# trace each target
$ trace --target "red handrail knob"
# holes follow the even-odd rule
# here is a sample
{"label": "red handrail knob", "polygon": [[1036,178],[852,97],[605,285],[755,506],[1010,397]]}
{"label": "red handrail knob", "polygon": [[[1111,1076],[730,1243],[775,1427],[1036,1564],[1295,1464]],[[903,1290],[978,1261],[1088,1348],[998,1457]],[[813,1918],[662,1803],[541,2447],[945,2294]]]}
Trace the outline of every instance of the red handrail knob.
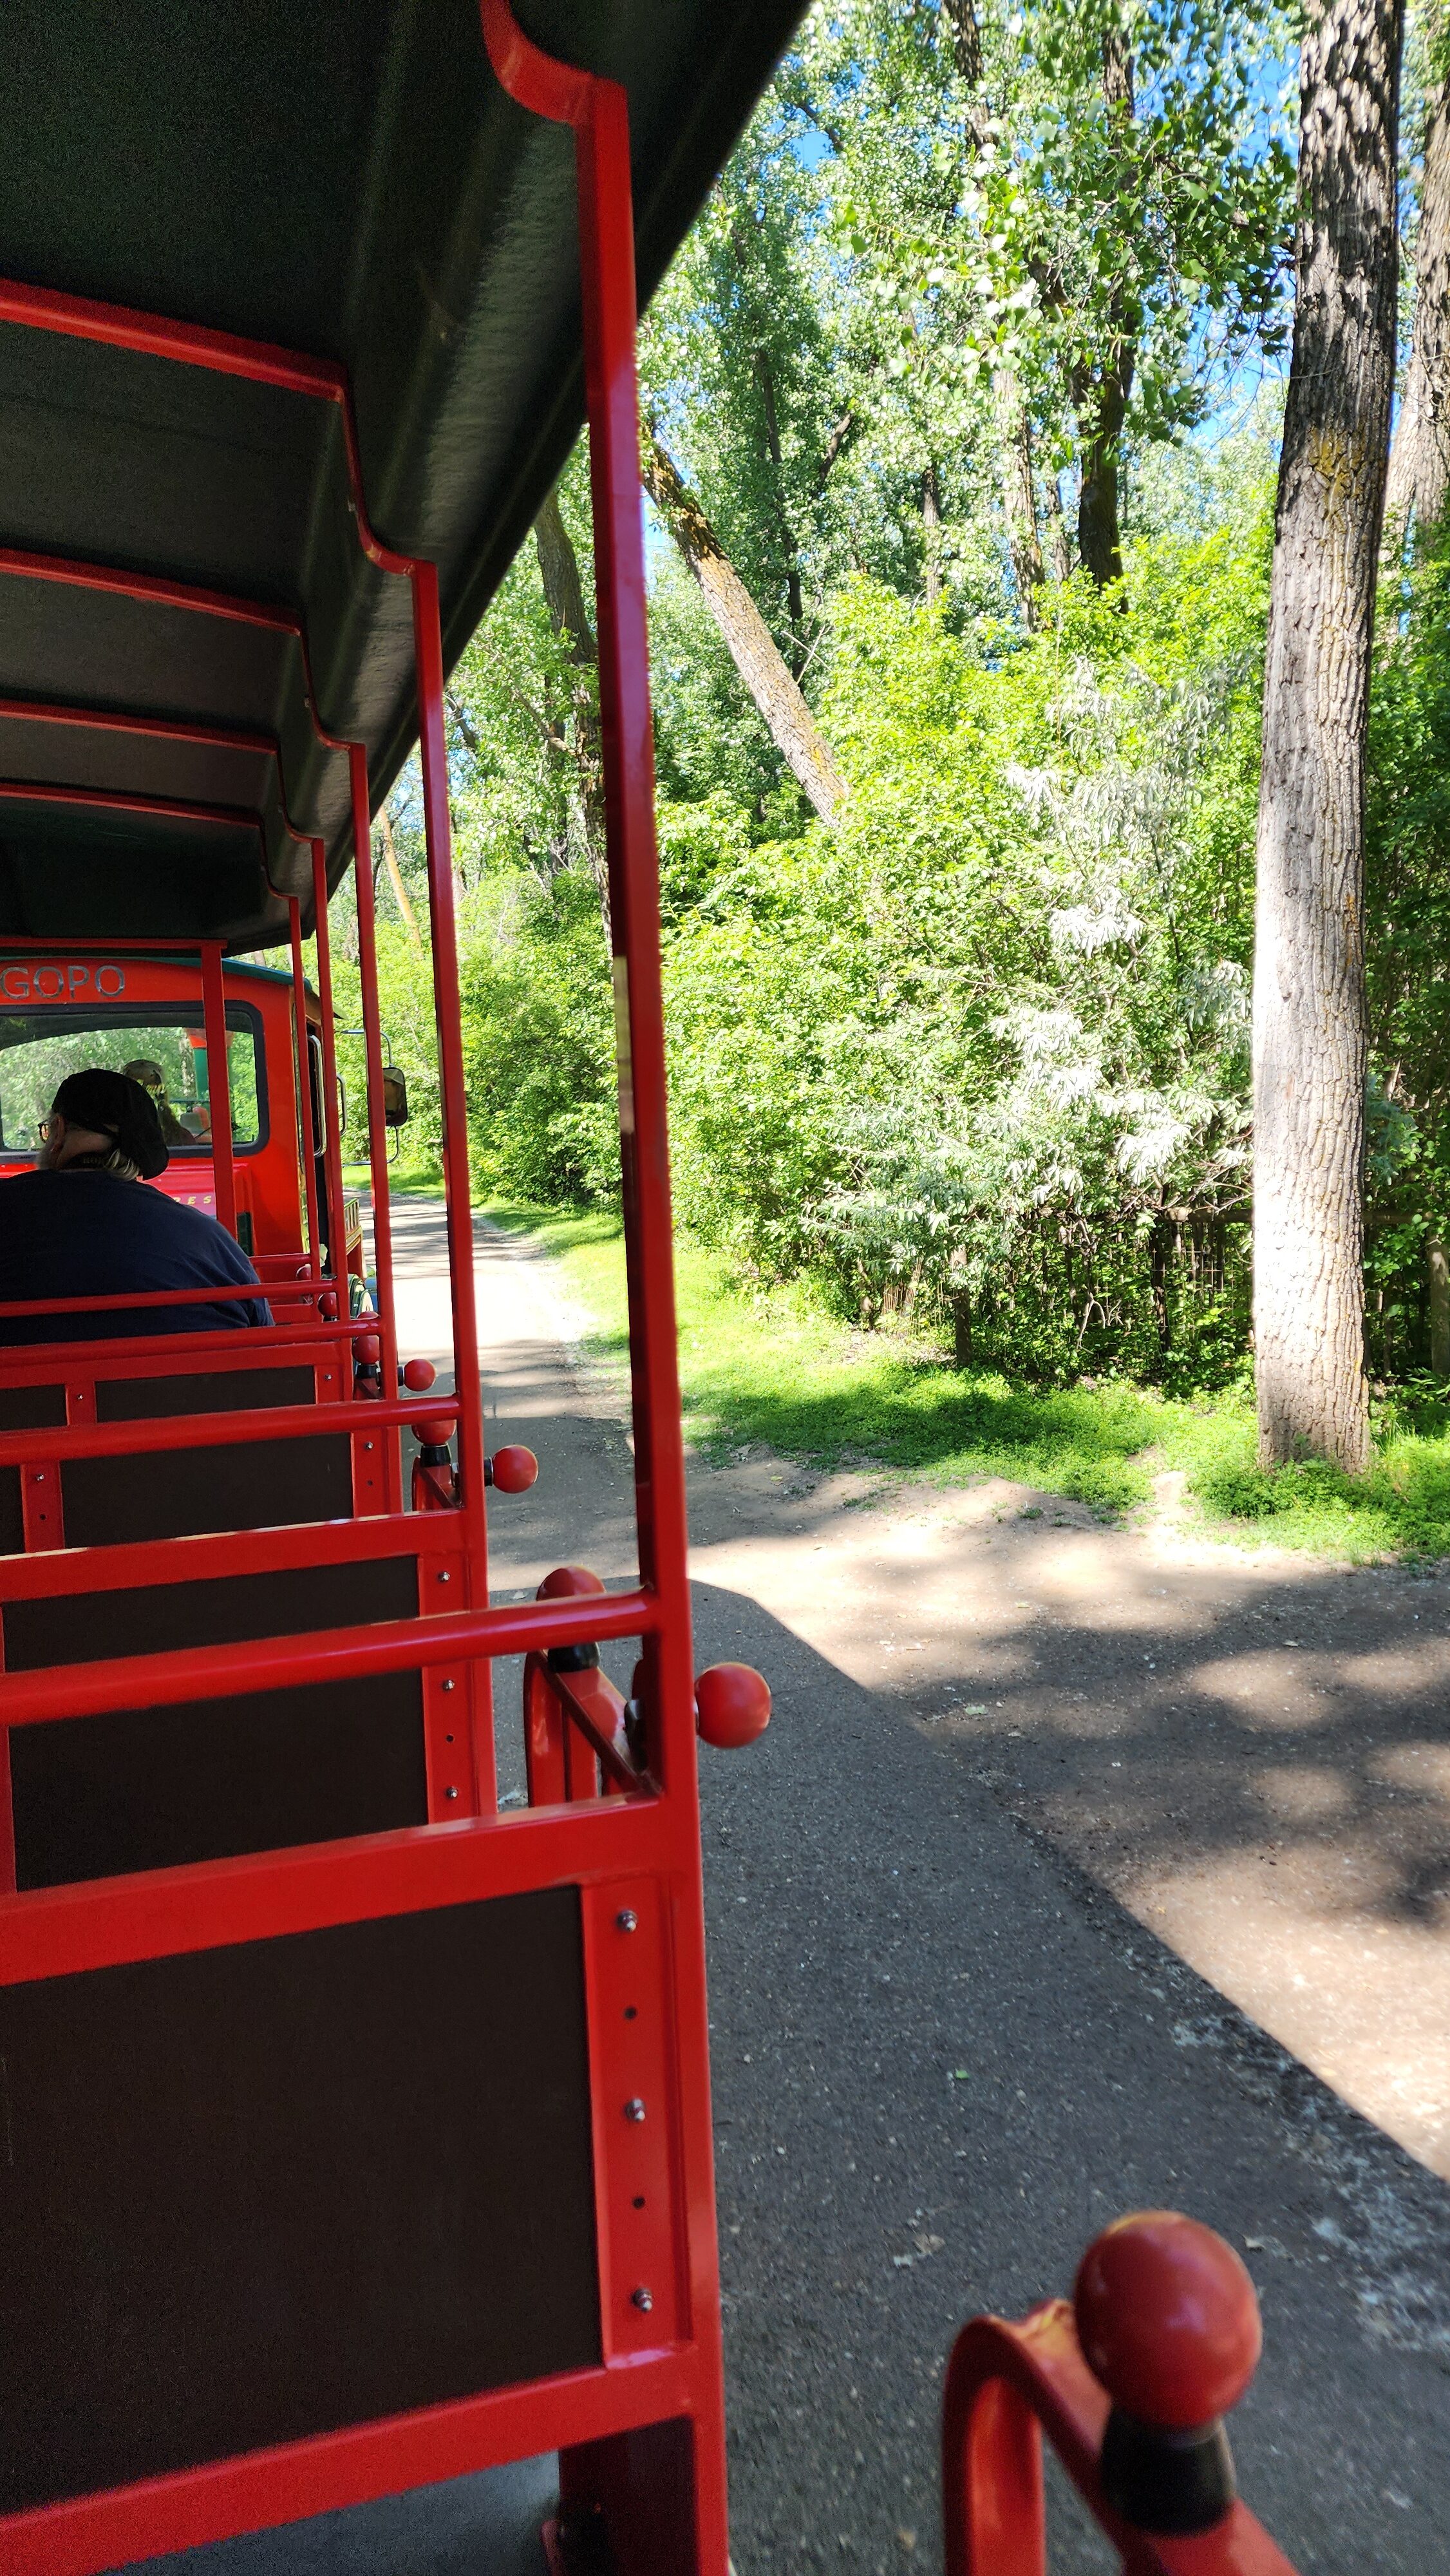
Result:
{"label": "red handrail knob", "polygon": [[354,1357],[359,1364],[372,1365],[379,1361],[382,1347],[380,1336],[372,1331],[357,1335],[354,1342]]}
{"label": "red handrail knob", "polygon": [[1154,2211],[1123,2217],[1104,2230],[1087,2249],[1078,2271],[1073,2300],[1079,2340],[1088,2365],[1119,2408],[1143,2424],[1179,2434],[1207,2426],[1238,2403],[1253,2377],[1263,2342],[1253,2281],[1237,2253],[1206,2225],[1174,2212]]}
{"label": "red handrail knob", "polygon": [[435,1384],[437,1372],[434,1363],[424,1358],[413,1358],[406,1362],[400,1372],[402,1384],[410,1392],[426,1392]]}
{"label": "red handrail knob", "polygon": [[701,1739],[716,1749],[739,1749],[759,1738],[770,1721],[772,1703],[769,1685],[755,1669],[732,1661],[713,1665],[700,1674],[696,1683],[697,1728]]}
{"label": "red handrail knob", "polygon": [[533,1452],[523,1445],[509,1444],[495,1450],[490,1461],[492,1485],[500,1492],[514,1494],[529,1490],[537,1482],[538,1462]]}
{"label": "red handrail knob", "polygon": [[452,1439],[455,1428],[455,1416],[445,1416],[416,1421],[409,1426],[413,1434],[423,1448],[445,1448]]}
{"label": "red handrail knob", "polygon": [[536,1596],[539,1600],[604,1594],[605,1588],[603,1580],[589,1568],[566,1566],[552,1570],[538,1586]]}

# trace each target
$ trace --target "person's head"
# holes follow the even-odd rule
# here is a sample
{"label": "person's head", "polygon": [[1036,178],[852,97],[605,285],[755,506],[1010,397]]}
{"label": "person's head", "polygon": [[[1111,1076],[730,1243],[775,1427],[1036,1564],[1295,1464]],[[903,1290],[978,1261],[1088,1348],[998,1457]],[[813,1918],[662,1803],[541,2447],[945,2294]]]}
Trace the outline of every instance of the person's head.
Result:
{"label": "person's head", "polygon": [[157,1108],[148,1091],[128,1075],[103,1068],[89,1068],[66,1077],[55,1094],[50,1116],[43,1122],[38,1167],[45,1171],[103,1170],[124,1178],[156,1178],[167,1166],[170,1157],[163,1138]]}
{"label": "person's head", "polygon": [[166,1087],[162,1067],[153,1060],[147,1059],[134,1059],[121,1068],[123,1076],[137,1083],[154,1097],[164,1099]]}

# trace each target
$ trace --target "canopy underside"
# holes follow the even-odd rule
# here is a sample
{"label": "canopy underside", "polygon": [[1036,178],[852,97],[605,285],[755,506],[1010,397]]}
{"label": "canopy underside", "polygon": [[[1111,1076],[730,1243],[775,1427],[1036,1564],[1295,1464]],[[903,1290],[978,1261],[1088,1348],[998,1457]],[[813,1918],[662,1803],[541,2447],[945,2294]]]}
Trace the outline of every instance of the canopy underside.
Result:
{"label": "canopy underside", "polygon": [[[367,516],[385,546],[438,563],[446,664],[457,658],[569,453],[584,416],[573,136],[513,105],[492,79],[473,0],[252,0],[227,13],[182,1],[8,0],[0,107],[0,273],[13,282],[136,309],[340,363],[351,387]],[[285,937],[287,892],[311,900],[310,836],[323,836],[334,883],[351,857],[348,761],[319,735],[365,742],[374,809],[404,762],[417,731],[409,583],[367,563],[351,509],[342,418],[334,403],[150,355],[0,321],[0,784],[75,790],[73,798],[0,795],[0,936],[217,937],[244,951]],[[624,82],[630,101],[639,286],[646,297],[676,248],[789,34],[800,0],[523,0],[521,23],[548,52]],[[117,574],[170,585],[169,599],[128,595]],[[197,588],[235,603],[227,615],[186,601]],[[301,629],[316,693],[309,707]]]}

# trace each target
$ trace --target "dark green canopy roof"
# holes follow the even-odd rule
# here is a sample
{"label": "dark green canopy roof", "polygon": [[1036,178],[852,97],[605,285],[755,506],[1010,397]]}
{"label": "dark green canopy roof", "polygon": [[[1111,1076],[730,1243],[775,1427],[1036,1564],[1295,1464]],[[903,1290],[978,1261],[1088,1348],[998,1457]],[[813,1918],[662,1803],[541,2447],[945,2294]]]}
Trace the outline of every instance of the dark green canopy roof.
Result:
{"label": "dark green canopy roof", "polygon": [[[573,140],[506,99],[486,63],[476,0],[125,0],[6,0],[0,103],[0,273],[15,282],[129,306],[343,363],[351,379],[369,519],[385,544],[439,563],[446,661],[456,659],[563,464],[583,419]],[[284,825],[326,835],[333,880],[350,857],[347,763],[315,741],[296,640],[287,634],[0,570],[0,781],[72,786],[229,810],[225,821],[11,796],[0,799],[0,930],[54,936],[221,936],[242,949],[284,936],[285,918],[265,879],[303,891],[309,862]],[[367,741],[374,802],[387,791],[416,735],[408,584],[372,570],[356,544],[339,417],[333,405],[152,357],[0,323],[0,548],[72,558],[240,594],[302,618],[325,731]],[[623,81],[630,97],[639,289],[647,296],[679,243],[799,14],[800,0],[519,0],[520,23],[547,51]],[[282,769],[257,752],[34,720],[16,701],[111,711],[276,736]]]}

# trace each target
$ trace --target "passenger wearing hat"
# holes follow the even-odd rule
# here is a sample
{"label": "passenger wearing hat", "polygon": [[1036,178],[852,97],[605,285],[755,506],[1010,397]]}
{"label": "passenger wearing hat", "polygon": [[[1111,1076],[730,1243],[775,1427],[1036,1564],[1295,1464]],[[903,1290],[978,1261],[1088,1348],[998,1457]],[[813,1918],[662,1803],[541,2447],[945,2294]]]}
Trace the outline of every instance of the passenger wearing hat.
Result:
{"label": "passenger wearing hat", "polygon": [[7,1315],[5,1307],[16,1302],[207,1287],[258,1288],[254,1266],[225,1229],[206,1213],[136,1184],[155,1179],[170,1162],[156,1105],[142,1085],[122,1073],[94,1067],[68,1076],[57,1090],[51,1113],[41,1124],[37,1168],[0,1184],[0,1344],[98,1339],[268,1324],[271,1311],[260,1297],[43,1316]]}

